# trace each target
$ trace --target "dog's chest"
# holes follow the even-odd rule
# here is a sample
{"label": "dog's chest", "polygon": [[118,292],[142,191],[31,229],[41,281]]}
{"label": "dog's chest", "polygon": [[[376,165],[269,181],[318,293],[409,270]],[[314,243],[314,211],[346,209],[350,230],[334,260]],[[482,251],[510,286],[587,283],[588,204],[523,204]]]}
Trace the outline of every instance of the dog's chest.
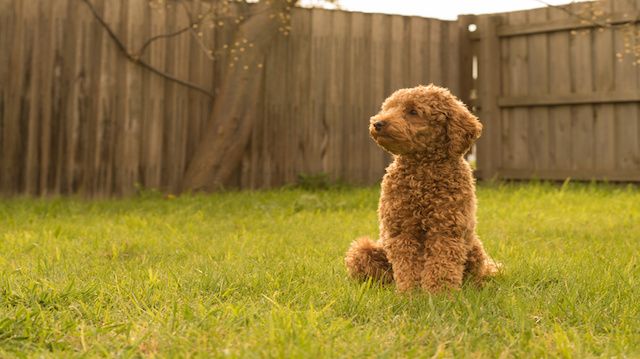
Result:
{"label": "dog's chest", "polygon": [[389,172],[383,180],[379,211],[380,220],[383,227],[388,234],[393,236],[399,233],[410,233],[416,235],[421,235],[429,232],[427,226],[442,196],[441,190],[435,180],[428,178],[419,178],[410,174]]}

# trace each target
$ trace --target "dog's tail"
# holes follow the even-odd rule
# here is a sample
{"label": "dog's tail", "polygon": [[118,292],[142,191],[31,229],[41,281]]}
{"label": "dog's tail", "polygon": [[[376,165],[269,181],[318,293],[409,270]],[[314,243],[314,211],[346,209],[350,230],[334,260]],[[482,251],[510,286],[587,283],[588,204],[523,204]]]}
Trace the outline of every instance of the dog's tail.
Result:
{"label": "dog's tail", "polygon": [[346,254],[345,261],[349,275],[354,279],[365,280],[371,279],[385,283],[391,283],[393,279],[392,267],[387,258],[386,254],[379,242],[375,242],[366,237],[362,237],[352,243]]}

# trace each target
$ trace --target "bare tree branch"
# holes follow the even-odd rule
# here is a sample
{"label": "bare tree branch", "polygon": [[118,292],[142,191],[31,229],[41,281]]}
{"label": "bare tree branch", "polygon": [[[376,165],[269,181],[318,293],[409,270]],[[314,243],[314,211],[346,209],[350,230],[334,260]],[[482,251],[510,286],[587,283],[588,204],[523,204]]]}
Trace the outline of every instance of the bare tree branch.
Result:
{"label": "bare tree branch", "polygon": [[168,80],[197,91],[201,92],[211,98],[215,97],[213,93],[206,89],[190,82],[177,78],[163,71],[158,69],[142,60],[138,56],[134,56],[128,49],[124,43],[122,42],[111,28],[99,14],[93,5],[89,0],[80,0],[85,3],[94,17],[107,33],[114,42],[118,48],[128,60],[143,67],[151,72]]}
{"label": "bare tree branch", "polygon": [[[213,52],[204,44],[202,39],[200,35],[194,30],[194,26],[192,25],[186,30],[189,30],[196,41],[202,50],[206,55],[209,59],[214,60]],[[193,16],[189,7],[184,0],[180,0],[179,2],[184,9],[186,13],[190,23],[193,23]],[[204,18],[203,17],[200,22],[200,26]]]}
{"label": "bare tree branch", "polygon": [[162,34],[154,36],[148,39],[141,47],[137,52],[137,57],[142,57],[142,56],[147,48],[148,47],[154,42],[161,39],[165,39],[177,36],[186,32],[190,30],[193,25],[190,24],[190,25],[186,27],[171,33]]}
{"label": "bare tree branch", "polygon": [[[201,15],[200,20],[194,22],[194,17],[188,5],[183,1],[179,1],[179,2],[186,12],[189,19],[189,25],[172,33],[160,34],[149,38],[136,53],[138,57],[142,57],[149,46],[156,41],[162,39],[166,39],[181,35],[186,32],[191,32],[192,34],[203,51],[209,59],[213,60],[217,54],[225,49],[220,49],[213,51],[204,44],[202,39],[195,30],[196,27],[200,28],[206,21],[210,21],[214,23],[221,21],[234,19],[239,20],[234,16],[210,16],[213,14],[213,10],[209,10],[205,15]],[[265,11],[259,11],[251,14],[252,17]]]}
{"label": "bare tree branch", "polygon": [[[553,8],[564,12],[582,21],[592,23],[600,27],[607,27],[611,25],[606,23],[602,24],[592,19],[589,19],[582,16],[574,12],[567,8],[567,6],[555,5],[543,0],[533,0],[535,1],[546,6],[550,8]],[[575,3],[572,0],[571,4]]]}
{"label": "bare tree branch", "polygon": [[[602,28],[609,28],[624,27],[639,21],[637,15],[635,19],[630,19],[621,23],[613,23],[606,21],[604,23],[598,21],[593,18],[587,18],[569,9],[568,6],[562,5],[555,5],[548,2],[544,0],[533,0],[548,7],[562,11],[580,20],[585,23],[589,23]],[[573,1],[569,4],[574,4],[575,2]]]}

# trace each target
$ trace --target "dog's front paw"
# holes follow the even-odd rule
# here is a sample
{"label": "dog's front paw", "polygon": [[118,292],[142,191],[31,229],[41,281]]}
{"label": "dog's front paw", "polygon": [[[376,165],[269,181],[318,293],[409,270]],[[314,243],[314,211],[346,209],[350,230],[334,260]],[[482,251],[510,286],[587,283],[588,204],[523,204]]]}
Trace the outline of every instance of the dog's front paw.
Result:
{"label": "dog's front paw", "polygon": [[489,258],[485,261],[484,266],[483,276],[487,277],[491,277],[499,275],[504,269],[504,267],[502,263]]}
{"label": "dog's front paw", "polygon": [[412,284],[406,283],[400,283],[396,282],[396,292],[401,293],[408,293],[415,289],[418,286],[411,283]]}
{"label": "dog's front paw", "polygon": [[436,280],[429,279],[421,281],[421,288],[425,291],[434,294],[445,292],[458,291],[461,286],[455,283],[443,280]]}
{"label": "dog's front paw", "polygon": [[462,273],[463,267],[459,266],[455,266],[454,268],[448,268],[449,270],[443,266],[427,266],[423,272],[420,284],[422,289],[430,293],[438,293],[448,291],[460,290],[462,283]]}

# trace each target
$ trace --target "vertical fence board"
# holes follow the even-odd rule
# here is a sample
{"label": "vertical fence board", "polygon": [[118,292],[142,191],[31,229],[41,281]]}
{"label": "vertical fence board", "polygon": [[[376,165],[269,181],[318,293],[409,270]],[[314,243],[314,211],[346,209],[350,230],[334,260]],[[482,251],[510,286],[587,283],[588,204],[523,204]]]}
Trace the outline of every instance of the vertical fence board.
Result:
{"label": "vertical fence board", "polygon": [[[15,17],[12,14],[15,3],[9,0],[0,1],[0,27],[5,30],[0,31],[0,51],[8,55],[0,56],[0,84],[9,84],[11,71],[9,69],[10,60],[9,49],[13,49],[13,44],[14,38],[13,34]],[[0,139],[3,141],[0,144],[0,159],[5,158],[5,143],[6,137],[3,129],[8,125],[9,121],[5,109],[9,100],[8,96],[9,88],[6,86],[0,86]],[[10,193],[9,189],[5,188],[5,184],[7,173],[7,162],[3,161],[0,164],[0,194],[6,193]]]}
{"label": "vertical fence board", "polygon": [[[491,96],[506,96],[512,93],[512,72],[511,70],[512,54],[510,50],[511,44],[509,38],[499,38],[495,32],[489,37],[484,35],[481,41],[480,48],[487,47],[487,42],[498,41],[500,50],[500,63],[493,65],[498,67],[489,69],[482,72],[490,71],[498,73],[501,85],[500,87],[501,91],[491,93]],[[512,109],[506,108],[498,108],[500,120],[498,129],[499,133],[500,146],[490,155],[492,159],[497,156],[497,160],[500,164],[496,169],[508,168],[514,162],[513,139],[511,136],[511,128],[513,124],[511,120]],[[492,56],[490,52],[480,53],[479,62],[483,63],[487,63]],[[481,89],[490,87],[492,84],[485,84],[481,74],[478,87]],[[503,24],[508,24],[508,20],[505,15],[496,18]],[[484,99],[485,94],[481,94],[480,102],[489,101]],[[484,159],[485,163],[488,160]]]}
{"label": "vertical fence board", "polygon": [[428,34],[427,23],[424,19],[416,17],[411,17],[409,24],[409,44],[407,54],[410,63],[409,68],[410,74],[409,72],[410,77],[416,85],[419,84],[424,84],[425,73],[426,66],[423,66],[426,64],[423,45],[425,42],[425,36]]}
{"label": "vertical fence board", "polygon": [[434,20],[429,20],[429,44],[430,44],[428,61],[429,75],[432,83],[442,86],[444,80],[442,72],[442,51],[440,51],[442,38],[442,25],[440,21]]}
{"label": "vertical fence board", "polygon": [[346,169],[342,167],[340,158],[346,151],[344,138],[349,136],[347,123],[344,116],[349,116],[350,109],[345,103],[345,87],[349,86],[349,78],[345,76],[349,69],[349,54],[352,49],[347,49],[345,41],[349,27],[347,14],[343,12],[330,12],[332,20],[330,39],[332,49],[329,60],[328,84],[327,103],[327,116],[325,120],[327,127],[327,140],[326,154],[323,161],[324,172],[328,174],[332,180],[338,180],[344,177]]}
{"label": "vertical fence board", "polygon": [[[384,77],[387,59],[385,55],[387,51],[385,41],[387,34],[385,30],[389,23],[389,17],[379,14],[371,14],[371,52],[370,56],[371,60],[371,71],[369,75],[371,79],[370,94],[370,100],[369,115],[372,116],[379,111],[381,103],[388,94],[385,85],[385,77]],[[374,178],[379,175],[386,162],[386,157],[383,151],[372,142],[374,141],[368,141],[367,151],[369,154],[369,169],[368,178]]]}
{"label": "vertical fence board", "polygon": [[53,93],[52,89],[55,74],[54,70],[55,56],[55,24],[58,18],[60,9],[60,1],[56,2],[50,2],[42,8],[41,16],[49,18],[41,28],[40,36],[44,42],[42,46],[42,56],[39,67],[40,67],[42,82],[40,85],[42,90],[41,95],[41,108],[40,119],[42,130],[40,140],[40,153],[39,176],[38,192],[42,195],[47,195],[49,190],[49,180],[51,173],[51,142],[52,133]]}
{"label": "vertical fence board", "polygon": [[[175,121],[177,122],[177,126],[178,131],[177,136],[178,146],[176,150],[178,154],[178,161],[175,165],[175,181],[174,188],[179,188],[184,173],[185,173],[189,160],[187,156],[190,117],[189,98],[191,91],[183,86],[178,86],[176,93],[176,103],[177,109]],[[175,77],[183,79],[189,79],[190,65],[189,49],[192,42],[192,38],[188,36],[180,36],[177,40],[178,51],[174,54],[176,57],[176,66]],[[179,28],[183,28],[190,25],[188,15],[184,10],[177,13]]]}
{"label": "vertical fence board", "polygon": [[[592,169],[594,156],[593,145],[594,141],[593,134],[593,109],[591,105],[578,105],[572,107],[572,121],[571,125],[572,131],[572,152],[571,156],[573,169]],[[592,70],[591,35],[591,31],[587,29],[573,34],[570,41],[571,55],[571,81],[573,93],[589,93],[593,91]]]}
{"label": "vertical fence board", "polygon": [[[549,165],[549,110],[545,107],[534,107],[529,110],[529,128],[528,155],[530,159],[529,165],[536,171],[547,169]],[[529,74],[529,94],[536,95],[545,95],[549,93],[549,68],[548,35],[543,33],[531,36],[528,40]],[[547,8],[529,11],[528,23],[538,23],[547,21]]]}
{"label": "vertical fence board", "polygon": [[[81,160],[81,165],[83,169],[82,181],[79,185],[82,191],[87,194],[91,194],[96,193],[96,179],[98,178],[97,169],[99,163],[100,129],[100,124],[94,115],[98,110],[98,102],[100,90],[100,60],[103,55],[99,40],[103,34],[103,30],[91,21],[83,21],[83,42],[85,45],[83,48],[83,72],[85,81],[85,85],[82,92],[81,105],[81,121],[85,123],[81,134],[82,138],[83,148],[80,152]],[[98,13],[104,16],[104,1],[95,1],[93,3]]]}
{"label": "vertical fence board", "polygon": [[[103,194],[116,194],[116,186],[117,148],[119,135],[120,121],[118,117],[118,68],[122,66],[125,60],[109,37],[104,34],[100,42],[102,49],[100,89],[98,97],[98,107],[97,120],[101,127],[99,147],[101,162],[98,168],[98,186]],[[115,29],[120,18],[120,3],[116,1],[105,1],[104,18]]]}
{"label": "vertical fence board", "polygon": [[458,37],[457,36],[458,59],[459,59],[456,73],[458,77],[458,88],[455,92],[462,101],[470,108],[472,108],[472,101],[477,98],[477,92],[473,94],[472,100],[472,92],[476,85],[473,72],[474,56],[477,62],[477,42],[471,41],[471,32],[468,27],[472,24],[475,26],[477,32],[477,18],[472,15],[463,15],[458,17],[458,21],[454,23],[457,27]]}
{"label": "vertical fence board", "polygon": [[[529,116],[527,108],[516,108],[509,111],[509,116],[507,120],[511,122],[509,136],[512,147],[509,149],[513,157],[509,158],[509,164],[511,168],[520,169],[528,168],[532,163],[529,154],[528,144],[529,140]],[[511,86],[509,95],[516,96],[527,94],[530,80],[528,72],[529,62],[528,39],[525,37],[515,37],[508,40],[510,42],[509,49],[511,54],[509,67]],[[527,23],[527,12],[521,11],[508,14],[507,18],[510,24],[515,25]]]}
{"label": "vertical fence board", "polygon": [[[639,123],[638,105],[634,104],[626,103],[624,104],[616,104],[615,109],[616,120],[615,124],[616,128],[616,146],[617,168],[625,170],[636,169],[640,168],[640,146],[638,133],[640,132]],[[634,56],[630,54],[625,54],[625,41],[629,41],[629,46],[633,49],[635,36],[631,36],[630,42],[628,35],[625,40],[625,31],[631,30],[627,27],[617,29],[614,33],[614,51],[624,55],[621,60],[615,62],[615,86],[616,90],[625,91],[638,91],[637,65],[634,66]],[[631,13],[635,8],[634,4],[624,1],[613,1],[613,8],[615,12]]]}
{"label": "vertical fence board", "polygon": [[462,49],[460,45],[460,34],[457,22],[450,22],[445,24],[448,36],[445,41],[449,46],[443,47],[445,54],[445,58],[443,61],[447,64],[446,68],[447,74],[447,87],[455,94],[460,94],[461,73],[459,68],[460,60],[460,51],[470,51],[470,49]]}
{"label": "vertical fence board", "polygon": [[270,149],[269,153],[272,155],[271,178],[271,186],[277,186],[282,185],[288,173],[288,162],[289,152],[288,145],[289,131],[291,130],[290,121],[291,115],[286,106],[286,99],[284,95],[287,93],[288,75],[287,47],[285,39],[279,38],[272,47],[268,55],[268,59],[267,67],[273,66],[279,71],[267,71],[266,78],[267,93],[278,94],[279,96],[268,97],[269,103],[267,106],[268,116],[267,127],[265,130],[268,135],[267,139]]}
{"label": "vertical fence board", "polygon": [[[166,81],[159,76],[146,73],[144,80],[146,88],[142,90],[147,92],[145,109],[147,115],[144,132],[146,138],[145,145],[143,149],[143,160],[145,164],[144,177],[144,182],[147,187],[154,188],[162,188],[162,163],[163,159],[162,146],[163,132],[164,128],[163,123],[163,104],[165,100],[165,93],[164,88],[166,85]],[[157,41],[147,50],[149,62],[152,66],[166,72],[166,41]],[[166,32],[166,11],[163,9],[150,9],[148,25],[151,36],[157,36]]]}
{"label": "vertical fence board", "polygon": [[8,60],[11,71],[8,74],[6,96],[6,101],[4,107],[4,125],[2,129],[2,184],[3,192],[8,193],[18,193],[22,192],[19,186],[21,175],[21,166],[19,158],[23,140],[20,127],[20,107],[22,103],[21,93],[24,81],[24,61],[25,43],[24,38],[25,28],[23,10],[24,2],[14,2],[11,12],[11,20],[14,25],[11,32],[7,32],[7,36],[11,36],[11,52]]}
{"label": "vertical fence board", "polygon": [[402,17],[390,17],[389,38],[388,49],[386,50],[390,52],[389,75],[389,87],[387,95],[398,89],[406,86],[403,74],[406,67],[404,61],[408,58],[404,55],[405,45],[404,23]]}
{"label": "vertical fence board", "polygon": [[[615,170],[616,155],[615,150],[615,107],[611,104],[602,104],[594,106],[594,146],[595,150],[594,163],[595,169],[601,171],[610,172]],[[594,59],[594,87],[595,91],[606,93],[615,91],[614,76],[614,62],[615,55],[613,47],[613,30],[602,28],[595,31],[593,35]],[[602,1],[602,10],[608,13],[612,11],[611,1]]]}
{"label": "vertical fence board", "polygon": [[289,160],[293,162],[292,167],[294,168],[291,181],[295,181],[295,177],[299,174],[306,171],[307,161],[310,160],[309,144],[305,140],[306,133],[309,133],[309,121],[304,120],[311,117],[310,95],[311,87],[314,86],[310,83],[311,75],[309,72],[311,57],[311,45],[309,39],[313,36],[311,30],[311,11],[300,11],[290,20],[293,28],[289,39],[281,39],[288,42],[287,50],[290,55],[291,62],[289,64],[292,77],[292,94],[293,111],[291,111],[291,117],[294,128],[293,128],[289,139],[290,143],[290,152],[297,154],[294,156],[289,156]]}
{"label": "vertical fence board", "polygon": [[502,91],[507,91],[509,82],[504,82],[500,69],[506,62],[502,57],[506,50],[505,42],[498,39],[496,32],[500,19],[492,16],[478,17],[478,30],[481,36],[481,42],[477,53],[478,59],[478,87],[480,111],[480,120],[483,125],[483,134],[480,138],[477,145],[477,167],[483,179],[492,179],[502,167],[503,158],[502,154],[504,141],[502,137],[503,125],[506,121],[504,117],[505,111],[501,111],[498,105],[497,100]]}
{"label": "vertical fence board", "polygon": [[[557,169],[569,169],[571,166],[571,112],[570,106],[561,105],[549,108],[549,115],[551,124],[550,129],[550,166]],[[549,52],[553,57],[553,66],[550,66],[549,71],[550,89],[553,89],[553,93],[561,95],[570,93],[571,89],[569,75],[571,72],[570,67],[569,44],[570,34],[567,32],[558,32],[549,34]],[[549,20],[571,19],[568,14],[559,10],[549,12]]]}
{"label": "vertical fence board", "polygon": [[[162,151],[163,164],[161,172],[162,183],[161,187],[170,192],[177,191],[175,170],[176,156],[176,145],[175,134],[177,131],[175,123],[175,97],[178,85],[169,81],[165,82],[162,107],[163,120],[162,120],[164,131],[163,130]],[[165,50],[164,68],[167,73],[174,74],[176,66],[174,53],[177,51],[176,41],[166,41]],[[165,34],[176,30],[181,25],[177,23],[175,11],[166,11],[165,22],[162,30]]]}
{"label": "vertical fence board", "polygon": [[60,142],[59,151],[59,168],[57,182],[59,192],[66,194],[74,193],[77,176],[81,175],[81,169],[77,162],[78,149],[81,135],[80,131],[79,106],[79,96],[84,79],[82,75],[82,24],[86,8],[77,6],[74,2],[69,2],[64,30],[64,52],[67,56],[63,65],[61,91],[62,101]]}
{"label": "vertical fence board", "polygon": [[311,16],[311,34],[312,49],[311,47],[310,82],[312,85],[310,91],[310,101],[312,105],[311,116],[314,120],[306,129],[307,156],[308,160],[304,170],[305,173],[312,174],[326,171],[328,144],[327,99],[328,79],[326,75],[330,70],[330,51],[332,18],[330,12],[323,10],[319,10],[313,9]]}
{"label": "vertical fence board", "polygon": [[[275,184],[274,180],[278,173],[280,164],[277,155],[277,148],[282,140],[273,139],[273,134],[279,131],[280,119],[278,110],[281,103],[281,96],[267,96],[264,101],[263,116],[264,125],[262,128],[264,135],[263,152],[265,168],[265,182],[269,187]],[[274,94],[280,94],[282,90],[282,79],[284,66],[283,61],[278,61],[277,55],[282,49],[282,45],[277,42],[271,46],[271,50],[266,56],[266,66],[273,71],[267,71],[264,75],[265,87],[265,93]]]}
{"label": "vertical fence board", "polygon": [[[190,38],[186,42],[187,51],[182,55],[188,59],[188,73],[185,78],[192,83],[206,87],[205,80],[202,71],[202,64],[205,60],[205,50],[203,47],[204,32],[202,27],[197,22],[202,10],[202,0],[195,0],[188,5],[189,12],[188,17],[189,23],[195,23],[185,35]],[[192,91],[186,91],[186,110],[189,120],[186,124],[186,129],[185,159],[190,158],[194,152],[197,144],[198,135],[203,123],[200,103],[202,96]]]}
{"label": "vertical fence board", "polygon": [[[145,124],[142,115],[142,69],[129,61],[124,69],[125,75],[123,92],[124,98],[123,102],[125,118],[123,132],[123,143],[122,156],[118,167],[122,169],[119,186],[121,194],[130,195],[134,188],[130,185],[139,183],[140,157],[140,148],[143,143],[141,130]],[[137,2],[128,2],[126,9],[127,16],[123,16],[126,22],[121,26],[126,30],[124,37],[131,51],[141,48],[143,39],[148,37],[148,33],[144,31],[142,17],[144,13],[143,7],[147,4]],[[181,54],[186,53],[181,50]]]}
{"label": "vertical fence board", "polygon": [[366,183],[367,168],[362,164],[366,163],[364,156],[367,154],[361,150],[365,147],[364,141],[367,131],[368,117],[364,111],[364,93],[363,89],[368,88],[369,84],[367,63],[363,63],[361,59],[365,57],[365,43],[364,39],[367,34],[366,19],[371,16],[360,13],[350,14],[350,27],[345,39],[348,54],[347,65],[344,69],[344,76],[346,80],[345,95],[346,102],[342,105],[347,107],[343,120],[343,147],[345,152],[353,155],[346,158],[343,152],[340,157],[342,164],[342,175],[341,180],[352,179],[355,184]]}
{"label": "vertical fence board", "polygon": [[42,57],[42,46],[44,45],[40,36],[42,27],[46,27],[46,23],[38,20],[38,14],[40,6],[31,2],[27,2],[24,7],[23,20],[31,24],[26,26],[26,32],[27,36],[25,40],[28,46],[27,56],[25,59],[25,66],[29,75],[25,85],[23,111],[27,111],[22,117],[28,121],[25,148],[26,152],[24,158],[25,163],[23,184],[25,192],[30,195],[36,195],[38,190],[39,165],[38,167],[41,124],[39,120],[41,100],[41,86],[42,81],[40,67],[40,61]]}
{"label": "vertical fence board", "polygon": [[[371,141],[369,137],[368,126],[370,116],[372,115],[369,110],[370,106],[370,97],[366,90],[370,88],[372,83],[372,79],[369,75],[371,72],[371,60],[364,63],[359,59],[367,58],[371,50],[372,42],[370,36],[370,30],[372,14],[362,14],[352,27],[352,35],[356,42],[356,52],[352,57],[354,71],[353,74],[351,92],[357,93],[355,104],[356,108],[355,118],[351,121],[354,140],[352,147],[359,153],[358,160],[356,164],[355,184],[369,184],[377,182],[381,176],[370,177],[369,172],[368,163],[369,157],[366,151],[369,147]],[[348,177],[343,180],[347,181]]]}
{"label": "vertical fence board", "polygon": [[309,150],[309,144],[305,140],[305,134],[310,126],[314,127],[313,121],[307,121],[308,118],[312,118],[312,108],[309,100],[315,84],[311,82],[311,77],[314,75],[310,74],[312,50],[310,40],[313,36],[311,25],[311,11],[302,11],[292,18],[292,21],[300,31],[293,34],[296,38],[296,42],[291,45],[296,57],[295,65],[296,69],[296,78],[297,82],[295,91],[298,95],[297,106],[300,110],[294,113],[298,129],[295,141],[296,147],[294,151],[298,160],[296,167],[298,173],[297,174],[306,170]]}
{"label": "vertical fence board", "polygon": [[[640,168],[640,103],[636,103],[636,112],[637,116],[636,119],[637,129],[636,146],[637,150],[636,163],[636,169]],[[637,51],[635,58],[636,64],[636,92],[640,84],[640,70],[638,69],[640,66],[640,55]],[[640,35],[640,23],[636,22],[634,25],[635,33]],[[640,8],[640,0],[635,0],[635,7],[636,15]],[[640,45],[640,40],[636,34],[636,50]]]}

